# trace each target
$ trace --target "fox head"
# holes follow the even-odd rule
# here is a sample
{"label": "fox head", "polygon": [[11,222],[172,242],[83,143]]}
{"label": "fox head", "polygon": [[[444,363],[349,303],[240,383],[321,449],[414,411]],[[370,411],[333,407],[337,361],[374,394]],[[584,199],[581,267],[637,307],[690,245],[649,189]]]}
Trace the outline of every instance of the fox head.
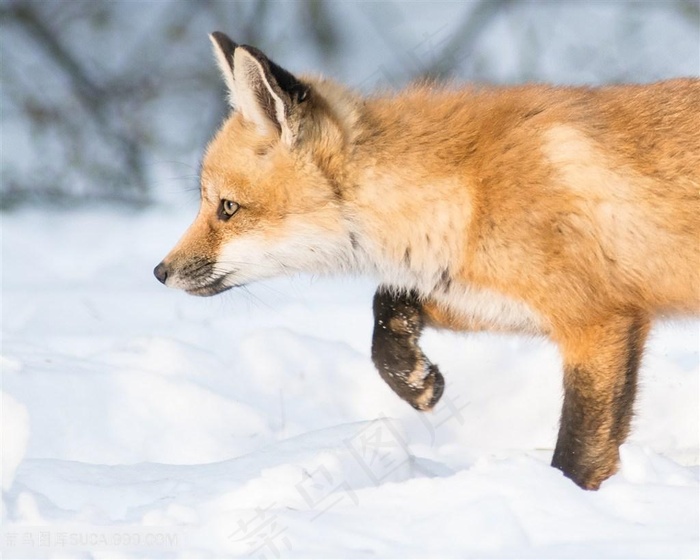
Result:
{"label": "fox head", "polygon": [[342,174],[342,155],[345,138],[340,117],[331,109],[326,97],[319,92],[323,82],[298,79],[253,47],[236,44],[223,33],[215,32],[210,36],[217,62],[228,88],[232,111],[206,149],[202,164],[200,182],[201,197],[198,215],[175,247],[153,271],[157,279],[168,286],[182,289],[193,295],[207,296],[260,279],[296,272],[323,272],[343,266],[351,247],[351,237],[344,226],[338,185]]}

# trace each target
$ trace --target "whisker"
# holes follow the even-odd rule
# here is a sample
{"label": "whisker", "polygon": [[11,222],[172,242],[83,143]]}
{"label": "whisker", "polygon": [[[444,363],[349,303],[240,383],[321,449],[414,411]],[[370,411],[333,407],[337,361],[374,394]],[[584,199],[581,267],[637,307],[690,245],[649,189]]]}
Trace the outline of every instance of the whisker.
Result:
{"label": "whisker", "polygon": [[271,311],[276,311],[276,308],[266,302],[261,298],[252,292],[249,287],[244,285],[239,287],[246,295],[249,298],[259,305],[263,306],[267,309]]}

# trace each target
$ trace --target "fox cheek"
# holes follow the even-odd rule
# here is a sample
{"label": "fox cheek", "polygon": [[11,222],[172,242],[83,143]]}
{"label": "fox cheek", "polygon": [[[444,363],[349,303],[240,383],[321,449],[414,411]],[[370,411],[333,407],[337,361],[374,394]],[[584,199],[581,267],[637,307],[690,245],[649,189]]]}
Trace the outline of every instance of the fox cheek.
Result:
{"label": "fox cheek", "polygon": [[234,274],[240,274],[246,277],[251,275],[250,270],[258,267],[262,257],[266,252],[259,242],[249,238],[241,236],[229,238],[221,243],[215,258],[217,264],[217,268],[223,273]]}

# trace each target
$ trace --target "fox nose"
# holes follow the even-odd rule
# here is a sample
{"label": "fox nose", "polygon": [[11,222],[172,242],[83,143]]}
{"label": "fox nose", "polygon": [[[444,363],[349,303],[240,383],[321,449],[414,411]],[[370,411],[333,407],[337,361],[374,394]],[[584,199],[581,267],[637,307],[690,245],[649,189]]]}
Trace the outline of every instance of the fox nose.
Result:
{"label": "fox nose", "polygon": [[155,276],[161,283],[165,284],[168,276],[168,270],[165,264],[161,261],[155,268],[153,272]]}

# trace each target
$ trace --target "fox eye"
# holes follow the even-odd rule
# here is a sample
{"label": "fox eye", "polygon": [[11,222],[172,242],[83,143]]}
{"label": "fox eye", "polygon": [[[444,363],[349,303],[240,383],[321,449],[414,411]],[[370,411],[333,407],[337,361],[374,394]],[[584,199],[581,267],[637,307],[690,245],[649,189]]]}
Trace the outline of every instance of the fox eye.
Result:
{"label": "fox eye", "polygon": [[227,220],[231,217],[237,212],[240,207],[240,205],[230,200],[222,200],[219,209],[219,218],[223,220]]}

